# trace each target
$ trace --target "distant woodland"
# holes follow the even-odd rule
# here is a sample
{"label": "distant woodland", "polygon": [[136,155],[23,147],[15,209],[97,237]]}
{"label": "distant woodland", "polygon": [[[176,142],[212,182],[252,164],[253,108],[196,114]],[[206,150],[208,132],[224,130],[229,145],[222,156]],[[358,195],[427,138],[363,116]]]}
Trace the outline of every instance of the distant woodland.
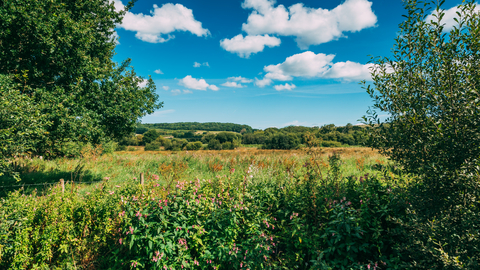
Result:
{"label": "distant woodland", "polygon": [[207,149],[211,150],[234,149],[242,145],[246,146],[252,145],[265,149],[296,149],[306,147],[335,147],[364,145],[367,139],[366,126],[356,126],[349,124],[342,126],[331,124],[319,127],[290,126],[282,128],[268,128],[264,130],[254,129],[250,126],[231,123],[225,123],[211,122],[207,123],[189,122],[179,123],[137,124],[136,135],[132,134],[123,138],[118,143],[118,150],[124,150],[129,146],[145,146],[145,150],[158,150],[162,148],[166,150],[194,150]]}

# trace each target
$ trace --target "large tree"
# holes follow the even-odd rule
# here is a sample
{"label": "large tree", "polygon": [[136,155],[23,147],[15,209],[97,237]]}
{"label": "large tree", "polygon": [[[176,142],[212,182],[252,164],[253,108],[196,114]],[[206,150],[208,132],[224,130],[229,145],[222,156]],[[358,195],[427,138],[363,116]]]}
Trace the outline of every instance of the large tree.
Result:
{"label": "large tree", "polygon": [[[162,106],[155,92],[155,86],[152,80],[145,81],[136,75],[128,59],[119,65],[112,61],[116,44],[114,32],[115,26],[120,23],[126,11],[116,11],[113,2],[106,0],[74,1],[64,0],[0,0],[0,69],[0,75],[4,75],[0,94],[3,99],[9,95],[22,96],[23,105],[43,116],[41,120],[43,131],[37,131],[35,136],[30,136],[32,141],[25,150],[44,155],[58,156],[62,143],[81,141],[85,142],[100,143],[109,138],[120,138],[134,131],[137,120],[146,114],[151,113]],[[8,119],[12,112],[8,110],[0,110],[0,119]],[[0,139],[0,147],[13,142]],[[24,139],[21,134],[32,134],[17,132],[19,141]],[[0,126],[3,131],[13,126]],[[130,2],[127,8],[131,7],[134,2]],[[15,127],[18,131],[22,127]]]}
{"label": "large tree", "polygon": [[[407,171],[420,176],[431,195],[437,198],[435,206],[439,206],[447,201],[454,204],[459,202],[466,204],[472,197],[471,188],[478,187],[479,180],[480,140],[480,15],[476,12],[474,1],[468,1],[459,6],[454,26],[446,25],[445,13],[442,7],[444,1],[427,2],[412,0],[406,0],[404,4],[408,13],[405,20],[400,26],[400,30],[390,57],[372,59],[375,65],[372,71],[373,85],[365,86],[374,102],[373,108],[365,118],[366,122],[372,125],[371,145],[402,164]],[[379,120],[379,115],[389,115],[383,122]]]}

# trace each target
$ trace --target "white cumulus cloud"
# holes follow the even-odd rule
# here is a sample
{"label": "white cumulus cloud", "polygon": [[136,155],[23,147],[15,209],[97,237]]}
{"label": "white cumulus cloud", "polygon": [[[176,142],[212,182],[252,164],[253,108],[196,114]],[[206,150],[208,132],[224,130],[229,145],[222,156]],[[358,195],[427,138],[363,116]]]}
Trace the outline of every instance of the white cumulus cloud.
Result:
{"label": "white cumulus cloud", "polygon": [[302,49],[306,49],[311,45],[316,45],[328,42],[343,37],[345,32],[356,32],[366,28],[375,26],[377,19],[371,8],[372,4],[369,0],[347,0],[333,9],[329,10],[320,8],[317,9],[306,7],[301,3],[295,4],[291,6],[287,9],[284,5],[279,5],[275,7],[275,0],[247,0],[241,5],[245,9],[253,9],[246,22],[242,26],[242,30],[249,35],[253,35],[274,34],[282,36],[294,36],[298,45]]}
{"label": "white cumulus cloud", "polygon": [[349,61],[344,62],[337,62],[325,73],[323,77],[328,78],[344,79],[348,81],[353,80],[369,80],[371,75],[370,69],[375,64],[366,64],[364,65]]}
{"label": "white cumulus cloud", "polygon": [[209,63],[208,62],[204,62],[202,65],[202,63],[194,62],[193,68],[194,67],[198,67],[205,66],[209,67]]}
{"label": "white cumulus cloud", "polygon": [[260,79],[255,78],[255,85],[260,87],[264,87],[271,84],[273,82],[272,80],[268,78]]}
{"label": "white cumulus cloud", "polygon": [[165,74],[159,69],[158,69],[154,71],[154,73],[159,74]]}
{"label": "white cumulus cloud", "polygon": [[250,83],[254,81],[252,79],[248,79],[240,76],[236,77],[231,77],[227,78],[227,80],[240,81],[242,83]]}
{"label": "white cumulus cloud", "polygon": [[234,82],[228,81],[222,84],[222,86],[224,86],[234,88],[241,88],[245,87],[243,85],[236,82]]}
{"label": "white cumulus cloud", "polygon": [[[358,80],[371,80],[370,69],[374,64],[367,64],[363,65],[359,63],[349,61],[343,62],[333,62],[335,55],[327,55],[322,53],[316,54],[310,51],[306,51],[289,57],[282,63],[274,65],[269,65],[264,67],[265,75],[262,80],[256,79],[256,85],[262,87],[269,85],[275,80],[278,81],[292,81],[295,77],[312,78],[329,78],[340,79],[345,81]],[[286,88],[282,88],[284,91]]]}
{"label": "white cumulus cloud", "polygon": [[267,35],[248,35],[244,37],[240,34],[230,39],[224,39],[220,41],[221,47],[227,51],[238,54],[240,57],[247,58],[252,54],[257,53],[264,50],[265,46],[272,47],[278,46],[282,42],[278,38]]}
{"label": "white cumulus cloud", "polygon": [[169,90],[169,86],[162,86],[163,89],[167,91]]}
{"label": "white cumulus cloud", "polygon": [[310,51],[309,51],[298,54],[296,54],[287,58],[283,63],[275,65],[270,65],[265,67],[264,70],[266,73],[265,78],[277,80],[284,81],[292,80],[293,77],[319,77],[328,70],[329,66],[335,55],[327,55],[322,53],[316,54]]}
{"label": "white cumulus cloud", "polygon": [[186,77],[180,80],[179,84],[187,88],[195,90],[205,90],[210,89],[214,91],[218,91],[219,89],[217,86],[208,84],[204,79],[196,79],[191,76],[192,75],[187,75]]}
{"label": "white cumulus cloud", "polygon": [[[174,36],[170,34],[176,31],[182,31],[189,32],[200,37],[209,35],[209,30],[202,28],[202,23],[196,20],[193,15],[193,11],[180,4],[167,3],[159,7],[154,4],[149,16],[141,13],[137,14],[127,11],[123,19],[123,23],[117,27],[130,31],[136,32],[136,37],[143,41],[153,43],[162,43],[174,38]],[[124,6],[120,0],[114,0],[116,10],[123,10]]]}
{"label": "white cumulus cloud", "polygon": [[287,83],[284,85],[276,85],[274,86],[275,90],[280,91],[287,90],[289,91],[297,87],[293,84],[289,84]]}

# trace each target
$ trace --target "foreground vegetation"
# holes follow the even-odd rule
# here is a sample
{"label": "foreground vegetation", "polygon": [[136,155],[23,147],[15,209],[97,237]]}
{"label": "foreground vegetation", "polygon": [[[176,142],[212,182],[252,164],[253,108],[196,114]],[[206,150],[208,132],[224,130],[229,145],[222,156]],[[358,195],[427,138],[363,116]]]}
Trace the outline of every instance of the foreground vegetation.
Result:
{"label": "foreground vegetation", "polygon": [[[469,206],[469,212],[456,213],[463,218],[460,224],[439,219],[427,219],[418,211],[421,186],[410,176],[404,175],[390,162],[370,149],[362,148],[281,151],[243,149],[228,151],[167,152],[126,152],[97,156],[95,150],[85,154],[83,159],[47,161],[36,159],[19,161],[24,184],[48,180],[58,183],[58,177],[83,182],[74,184],[67,183],[64,194],[58,184],[43,189],[26,186],[0,199],[0,269],[78,268],[83,269],[364,269],[463,269],[474,269],[479,263],[478,222],[478,205]],[[139,185],[139,174],[145,172],[145,185]],[[9,179],[1,178],[5,185]]]}

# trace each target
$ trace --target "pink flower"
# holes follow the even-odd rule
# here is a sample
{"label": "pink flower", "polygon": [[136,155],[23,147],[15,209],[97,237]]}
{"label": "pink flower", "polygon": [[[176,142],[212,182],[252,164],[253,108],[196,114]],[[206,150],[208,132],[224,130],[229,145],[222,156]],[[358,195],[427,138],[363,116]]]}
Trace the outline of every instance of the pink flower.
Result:
{"label": "pink flower", "polygon": [[120,245],[122,245],[122,238],[120,238],[119,241]]}

